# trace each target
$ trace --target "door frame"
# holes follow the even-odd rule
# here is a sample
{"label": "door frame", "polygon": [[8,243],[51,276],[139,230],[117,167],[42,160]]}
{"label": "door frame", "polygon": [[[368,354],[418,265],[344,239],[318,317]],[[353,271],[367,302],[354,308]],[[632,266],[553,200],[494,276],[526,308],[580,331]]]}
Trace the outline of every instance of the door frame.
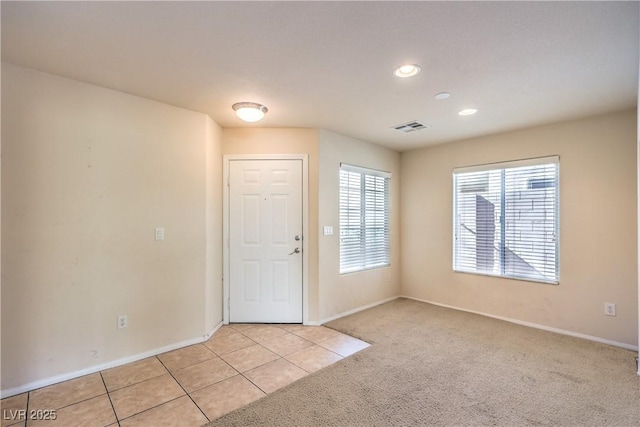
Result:
{"label": "door frame", "polygon": [[223,155],[223,280],[223,324],[229,324],[230,310],[230,282],[229,278],[230,266],[230,229],[229,225],[230,213],[230,191],[229,184],[230,162],[241,160],[302,160],[302,231],[303,235],[302,246],[302,313],[303,325],[308,323],[308,269],[309,252],[308,248],[309,234],[308,183],[309,179],[308,172],[308,154],[275,154],[271,155],[263,154],[250,155],[238,154]]}

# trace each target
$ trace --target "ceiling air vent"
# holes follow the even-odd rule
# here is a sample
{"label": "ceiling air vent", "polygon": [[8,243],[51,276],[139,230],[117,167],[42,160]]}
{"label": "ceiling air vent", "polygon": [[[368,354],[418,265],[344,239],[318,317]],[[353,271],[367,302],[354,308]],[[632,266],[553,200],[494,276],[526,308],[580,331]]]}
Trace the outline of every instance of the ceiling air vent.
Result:
{"label": "ceiling air vent", "polygon": [[395,126],[392,128],[394,129],[401,132],[408,133],[413,132],[419,130],[428,128],[428,126],[423,124],[416,121],[412,121],[401,125]]}

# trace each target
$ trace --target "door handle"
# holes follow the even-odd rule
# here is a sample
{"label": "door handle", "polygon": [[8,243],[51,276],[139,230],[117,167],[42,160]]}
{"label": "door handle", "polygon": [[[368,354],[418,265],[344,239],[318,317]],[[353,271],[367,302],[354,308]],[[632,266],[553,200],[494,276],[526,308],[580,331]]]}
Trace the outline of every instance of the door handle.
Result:
{"label": "door handle", "polygon": [[301,248],[297,247],[290,253],[288,254],[291,255],[295,254],[300,253],[300,249]]}

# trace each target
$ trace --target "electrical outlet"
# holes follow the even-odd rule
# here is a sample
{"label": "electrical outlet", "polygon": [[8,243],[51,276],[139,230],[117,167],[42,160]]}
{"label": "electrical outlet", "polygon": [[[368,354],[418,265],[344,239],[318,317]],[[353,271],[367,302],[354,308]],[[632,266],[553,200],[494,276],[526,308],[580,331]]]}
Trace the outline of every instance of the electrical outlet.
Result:
{"label": "electrical outlet", "polygon": [[118,329],[127,328],[128,324],[128,320],[127,315],[121,315],[119,316],[118,317]]}
{"label": "electrical outlet", "polygon": [[612,303],[604,303],[604,314],[610,316],[616,316],[616,304]]}

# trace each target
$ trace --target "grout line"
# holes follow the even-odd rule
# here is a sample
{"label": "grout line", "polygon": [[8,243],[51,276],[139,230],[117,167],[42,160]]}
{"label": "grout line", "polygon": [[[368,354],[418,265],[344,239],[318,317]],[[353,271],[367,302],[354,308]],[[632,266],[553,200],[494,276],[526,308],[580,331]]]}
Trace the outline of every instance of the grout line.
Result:
{"label": "grout line", "polygon": [[25,417],[24,426],[27,427],[28,423],[28,421],[30,397],[31,392],[28,392],[27,399],[27,404],[26,408]]}
{"label": "grout line", "polygon": [[185,396],[180,396],[170,400],[157,405],[151,407],[134,414],[124,418],[118,420],[118,425],[120,425],[120,421],[124,421],[131,418],[139,415],[161,406],[177,400]]}
{"label": "grout line", "polygon": [[[81,398],[81,400],[74,401],[72,402],[56,408],[46,408],[51,410],[55,409],[57,411],[68,408],[77,404],[79,404],[101,396],[109,393],[105,386],[105,393],[100,393],[100,394],[84,398]],[[47,386],[41,387],[37,389],[29,391],[27,403],[27,415],[28,415],[30,399],[30,394],[35,391],[37,391],[54,386],[60,385],[75,380],[76,378],[70,380],[62,381],[58,383]],[[104,386],[104,381],[102,377],[101,372],[97,372],[93,374],[88,374],[78,378],[86,377],[99,373],[101,378]]]}
{"label": "grout line", "polygon": [[102,372],[99,372],[101,379],[105,388],[106,393],[113,411],[115,419],[116,419],[116,423],[120,426],[120,424],[118,416],[112,401],[111,398],[110,394],[107,388],[106,383],[102,374]]}
{"label": "grout line", "polygon": [[[284,357],[269,349],[262,344],[258,342],[254,339],[246,335],[242,332],[234,328],[234,331],[240,334],[246,338],[250,340],[264,349],[278,356],[278,358],[254,367],[244,372],[248,372],[252,370],[260,367],[272,362],[276,361],[280,359],[286,360]],[[235,368],[220,356],[221,361],[222,360],[244,378],[265,394],[265,396],[271,394],[264,390],[249,378],[242,372]],[[261,325],[256,323],[256,325],[245,329],[250,330],[256,327]],[[290,332],[276,325],[273,325],[285,331],[284,335]],[[243,349],[233,350],[238,351]],[[233,352],[229,352],[228,354]]]}
{"label": "grout line", "polygon": [[[184,392],[185,394],[193,403],[208,421],[211,421],[204,412],[197,404],[193,399],[191,396],[175,377],[173,374],[159,358],[160,362],[165,368],[174,380],[181,388]],[[189,366],[193,366],[195,365],[191,365]],[[164,402],[167,403],[169,402]]]}

